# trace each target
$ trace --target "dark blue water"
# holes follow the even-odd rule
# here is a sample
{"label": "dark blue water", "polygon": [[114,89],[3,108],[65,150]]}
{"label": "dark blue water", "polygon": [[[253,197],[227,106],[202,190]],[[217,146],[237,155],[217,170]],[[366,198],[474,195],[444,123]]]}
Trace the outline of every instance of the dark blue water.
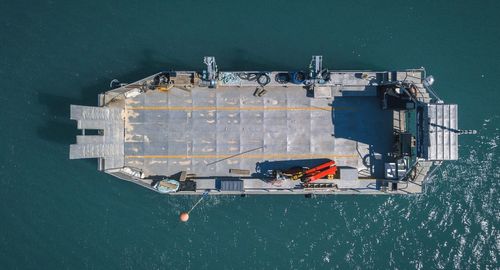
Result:
{"label": "dark blue water", "polygon": [[[500,1],[192,1],[4,1],[0,2],[0,106],[0,269],[331,269],[335,268],[416,269],[499,269],[500,232],[499,188],[500,98],[498,93]],[[105,90],[113,77],[128,83],[163,69],[200,70],[203,55],[215,55],[222,70],[291,69],[305,67],[313,54],[324,54],[324,65],[332,69],[388,69],[425,67],[437,80],[434,86],[444,101],[459,104],[459,128],[479,130],[478,136],[460,136],[460,161],[444,164],[427,186],[425,195],[409,197],[336,196],[307,199],[300,197],[224,197],[210,198],[193,211],[189,223],[180,225],[177,214],[196,203],[196,197],[166,197],[97,172],[95,161],[68,161],[68,146],[77,134],[76,123],[69,120],[69,104],[96,105],[98,93]]]}

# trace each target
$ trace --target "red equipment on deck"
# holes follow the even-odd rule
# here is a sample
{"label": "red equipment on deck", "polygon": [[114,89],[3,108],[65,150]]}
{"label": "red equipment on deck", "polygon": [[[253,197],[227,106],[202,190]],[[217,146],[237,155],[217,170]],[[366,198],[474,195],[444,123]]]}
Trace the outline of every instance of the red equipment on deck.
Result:
{"label": "red equipment on deck", "polygon": [[337,169],[335,161],[329,161],[327,162],[312,168],[305,168],[295,167],[283,172],[285,176],[291,177],[292,180],[296,180],[300,179],[304,183],[309,183],[325,177],[325,176],[332,177],[336,174]]}
{"label": "red equipment on deck", "polygon": [[307,170],[305,171],[303,176],[302,178],[304,183],[307,183],[312,182],[330,175],[335,175],[337,170],[336,166],[335,161],[330,161],[325,163]]}

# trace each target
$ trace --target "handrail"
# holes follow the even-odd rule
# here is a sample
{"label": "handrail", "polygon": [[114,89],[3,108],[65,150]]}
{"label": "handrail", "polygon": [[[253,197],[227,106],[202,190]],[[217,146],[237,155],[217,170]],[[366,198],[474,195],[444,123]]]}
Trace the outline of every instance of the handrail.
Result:
{"label": "handrail", "polygon": [[431,87],[430,85],[425,85],[427,84],[423,83],[423,87],[436,99],[438,103],[441,101],[442,101],[439,97],[434,91]]}

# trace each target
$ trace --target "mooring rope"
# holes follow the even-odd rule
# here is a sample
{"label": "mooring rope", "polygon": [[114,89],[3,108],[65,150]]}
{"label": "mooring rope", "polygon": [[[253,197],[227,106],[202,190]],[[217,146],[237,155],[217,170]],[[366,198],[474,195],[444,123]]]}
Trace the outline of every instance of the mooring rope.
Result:
{"label": "mooring rope", "polygon": [[192,210],[193,211],[196,206],[204,199],[207,194],[208,196],[208,192],[204,192],[202,196],[193,206],[187,213],[189,214]]}

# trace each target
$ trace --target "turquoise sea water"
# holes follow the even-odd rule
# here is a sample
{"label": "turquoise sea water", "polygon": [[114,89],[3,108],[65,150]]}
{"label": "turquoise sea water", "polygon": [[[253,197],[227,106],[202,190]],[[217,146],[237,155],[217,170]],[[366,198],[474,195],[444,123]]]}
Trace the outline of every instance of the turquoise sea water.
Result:
{"label": "turquoise sea water", "polygon": [[[500,207],[499,186],[500,100],[498,86],[500,33],[500,2],[494,1],[174,1],[17,1],[1,0],[0,5],[0,106],[0,269],[360,269],[500,269]],[[98,93],[107,90],[109,81],[114,78],[129,82],[161,70],[175,69],[190,70],[203,68],[203,55],[215,55],[221,70],[292,69],[307,66],[312,54],[324,54],[324,64],[331,69],[388,69],[424,67],[437,79],[434,87],[445,101],[459,104],[459,128],[479,130],[478,136],[460,136],[460,161],[444,164],[428,184],[425,195],[409,197],[336,196],[307,199],[300,197],[224,197],[210,198],[193,211],[188,224],[178,223],[178,213],[191,207],[198,198],[163,196],[96,171],[94,160],[68,161],[68,145],[75,141],[76,123],[69,120],[69,104],[96,105]]]}

